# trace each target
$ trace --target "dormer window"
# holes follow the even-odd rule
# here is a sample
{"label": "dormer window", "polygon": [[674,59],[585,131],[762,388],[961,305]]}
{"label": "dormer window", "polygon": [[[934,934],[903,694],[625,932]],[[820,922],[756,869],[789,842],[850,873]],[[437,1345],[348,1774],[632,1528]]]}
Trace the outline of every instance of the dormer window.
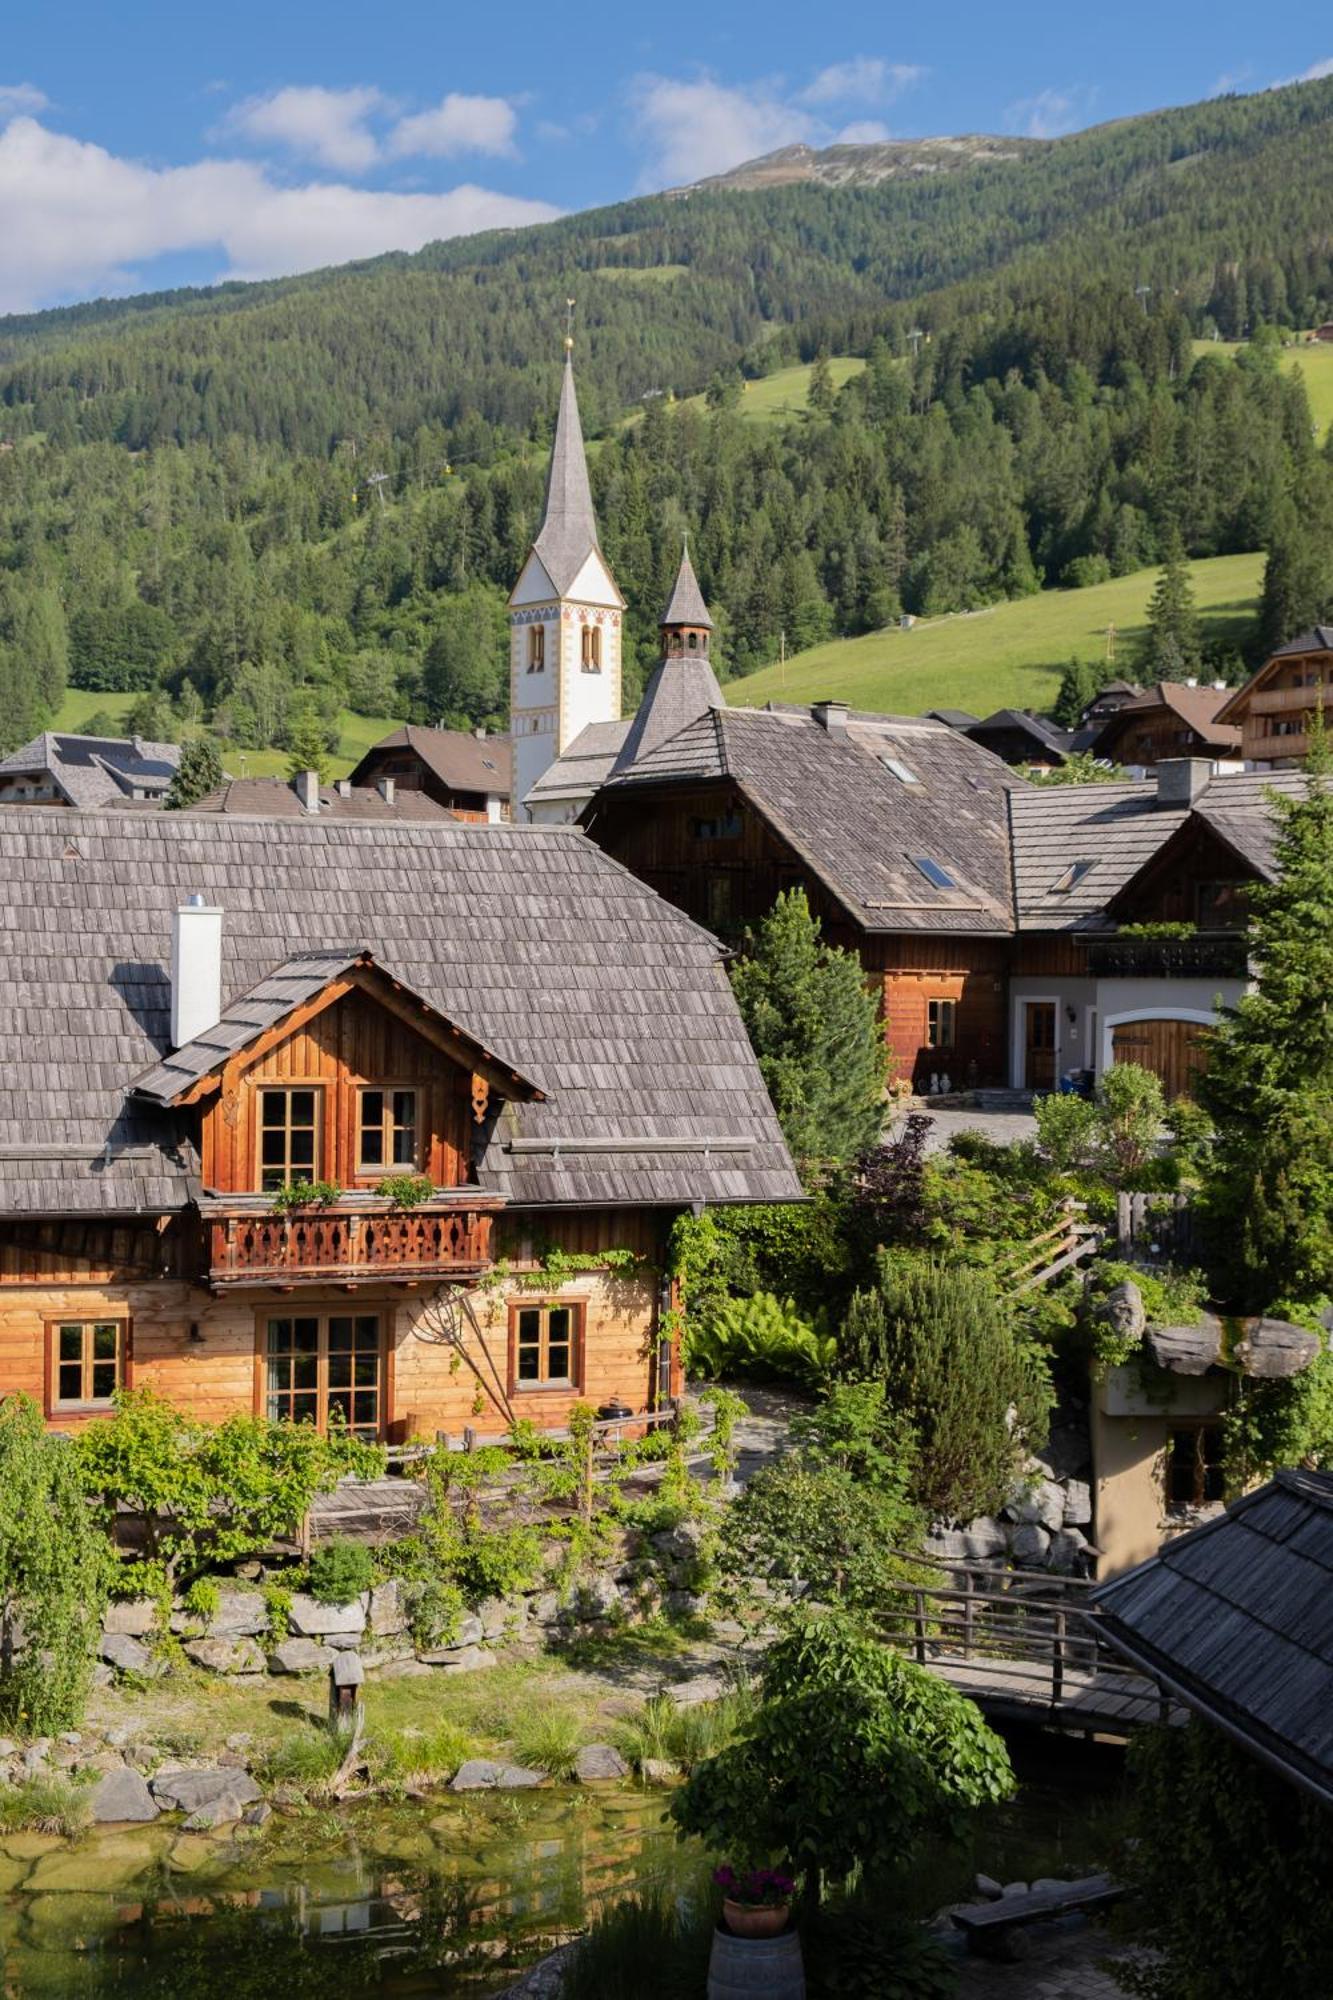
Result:
{"label": "dormer window", "polygon": [[414,1087],[367,1087],[358,1092],[358,1172],[368,1174],[400,1170],[415,1171],[419,1165],[418,1093]]}
{"label": "dormer window", "polygon": [[314,1086],[288,1087],[260,1089],[259,1150],[259,1184],[262,1191],[276,1191],[297,1182],[317,1180],[321,1091]]}
{"label": "dormer window", "polygon": [[601,633],[600,627],[593,625],[584,625],[581,630],[581,664],[583,672],[594,673],[600,672],[602,664]]}
{"label": "dormer window", "polygon": [[545,671],[545,625],[539,623],[528,627],[528,648],[527,671],[533,673]]}

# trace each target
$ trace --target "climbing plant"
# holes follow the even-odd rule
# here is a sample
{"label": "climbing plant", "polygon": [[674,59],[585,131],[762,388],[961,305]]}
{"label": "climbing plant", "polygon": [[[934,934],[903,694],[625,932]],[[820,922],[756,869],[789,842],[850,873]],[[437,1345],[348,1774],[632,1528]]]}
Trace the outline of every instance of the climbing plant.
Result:
{"label": "climbing plant", "polygon": [[26,1396],[12,1395],[0,1405],[0,1717],[6,1725],[34,1735],[50,1735],[78,1723],[89,1688],[99,1626],[114,1562],[110,1547],[87,1507],[74,1447],[65,1439],[46,1435],[38,1407]]}

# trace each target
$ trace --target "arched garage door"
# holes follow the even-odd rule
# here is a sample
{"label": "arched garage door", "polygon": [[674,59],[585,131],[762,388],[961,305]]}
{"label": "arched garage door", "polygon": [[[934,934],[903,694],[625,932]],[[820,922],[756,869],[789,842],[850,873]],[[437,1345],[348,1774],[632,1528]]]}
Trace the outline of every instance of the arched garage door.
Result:
{"label": "arched garage door", "polygon": [[1203,1038],[1207,1031],[1201,1023],[1177,1019],[1144,1019],[1121,1022],[1112,1029],[1112,1055],[1115,1062],[1132,1062],[1155,1073],[1162,1081],[1165,1096],[1168,1100],[1192,1094],[1194,1080],[1206,1066]]}

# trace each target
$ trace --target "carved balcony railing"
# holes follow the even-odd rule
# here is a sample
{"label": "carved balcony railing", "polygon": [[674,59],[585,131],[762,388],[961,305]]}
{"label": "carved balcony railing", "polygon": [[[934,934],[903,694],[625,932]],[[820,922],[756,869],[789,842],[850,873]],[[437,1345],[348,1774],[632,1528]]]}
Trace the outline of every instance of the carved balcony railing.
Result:
{"label": "carved balcony railing", "polygon": [[374,1282],[408,1282],[474,1274],[487,1270],[492,1262],[492,1227],[503,1199],[470,1189],[439,1194],[412,1208],[396,1209],[377,1196],[346,1196],[335,1203],[275,1213],[268,1197],[204,1197],[200,1204],[204,1227],[204,1276],[213,1289],[260,1285],[283,1288],[322,1283],[357,1286]]}
{"label": "carved balcony railing", "polygon": [[1116,937],[1089,943],[1087,955],[1089,975],[1102,978],[1164,978],[1185,979],[1214,978],[1245,978],[1247,970],[1247,949],[1244,934],[1233,936],[1214,935],[1183,938]]}

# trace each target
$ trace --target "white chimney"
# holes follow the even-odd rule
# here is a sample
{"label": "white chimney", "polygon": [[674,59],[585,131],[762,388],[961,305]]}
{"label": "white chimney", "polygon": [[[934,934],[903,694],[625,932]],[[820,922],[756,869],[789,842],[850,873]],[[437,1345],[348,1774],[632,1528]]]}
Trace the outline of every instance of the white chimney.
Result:
{"label": "white chimney", "polygon": [[172,942],[170,1038],[173,1050],[215,1027],[221,1015],[221,978],[222,908],[205,906],[203,896],[193,895],[174,913]]}
{"label": "white chimney", "polygon": [[292,780],[292,788],[295,792],[303,809],[309,813],[318,813],[320,805],[320,781],[318,773],[312,769],[307,769],[298,773]]}
{"label": "white chimney", "polygon": [[379,779],[377,787],[386,805],[392,806],[395,800],[396,784],[392,777],[383,777]]}
{"label": "white chimney", "polygon": [[812,719],[833,736],[846,736],[849,711],[848,704],[837,700],[827,699],[814,702],[811,707]]}

